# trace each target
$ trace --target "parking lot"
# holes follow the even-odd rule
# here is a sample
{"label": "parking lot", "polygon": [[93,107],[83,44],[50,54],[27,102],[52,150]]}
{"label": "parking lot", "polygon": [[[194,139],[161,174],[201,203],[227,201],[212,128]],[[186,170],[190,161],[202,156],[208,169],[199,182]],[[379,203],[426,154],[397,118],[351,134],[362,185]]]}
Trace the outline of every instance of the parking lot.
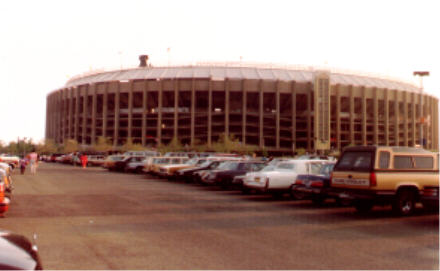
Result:
{"label": "parking lot", "polygon": [[338,207],[332,201],[323,207],[316,207],[308,201],[294,201],[287,198],[275,199],[268,195],[244,195],[239,191],[224,191],[218,188],[152,178],[142,175],[109,172],[101,168],[90,168],[84,169],[67,165],[40,163],[37,175],[14,173],[14,190],[10,209],[0,221],[0,228],[23,234],[32,239],[35,235],[44,269],[439,269],[439,215],[418,209],[412,217],[395,217],[389,207],[375,207],[371,213],[363,216],[350,207]]}

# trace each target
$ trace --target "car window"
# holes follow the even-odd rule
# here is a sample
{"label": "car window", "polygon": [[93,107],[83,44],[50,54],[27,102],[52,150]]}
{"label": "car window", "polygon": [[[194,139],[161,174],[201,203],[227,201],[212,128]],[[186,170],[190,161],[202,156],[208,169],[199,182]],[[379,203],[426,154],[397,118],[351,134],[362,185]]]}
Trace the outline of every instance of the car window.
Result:
{"label": "car window", "polygon": [[294,171],[295,169],[295,164],[289,163],[280,163],[277,167],[278,170],[285,170]]}
{"label": "car window", "polygon": [[257,164],[252,164],[252,169],[250,170],[255,171],[259,171],[263,169],[266,165],[267,164],[259,163],[255,163]]}
{"label": "car window", "polygon": [[411,156],[394,156],[394,168],[397,169],[412,169],[413,167]]}
{"label": "car window", "polygon": [[385,151],[381,151],[379,155],[379,168],[382,169],[387,169],[389,168],[390,154],[390,153]]}
{"label": "car window", "polygon": [[423,157],[415,156],[414,158],[415,164],[415,168],[424,169],[432,169],[434,164],[433,157]]}

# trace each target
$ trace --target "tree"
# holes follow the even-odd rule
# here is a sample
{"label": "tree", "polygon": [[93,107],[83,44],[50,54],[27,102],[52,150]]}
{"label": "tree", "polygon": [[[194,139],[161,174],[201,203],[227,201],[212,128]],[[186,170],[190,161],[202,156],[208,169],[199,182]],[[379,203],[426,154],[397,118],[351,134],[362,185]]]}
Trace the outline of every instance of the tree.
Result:
{"label": "tree", "polygon": [[96,151],[103,152],[107,152],[112,150],[113,148],[111,139],[107,137],[101,136],[97,138],[97,143],[92,146],[92,148]]}
{"label": "tree", "polygon": [[63,151],[66,153],[78,152],[78,142],[74,139],[68,139],[65,143],[63,147]]}
{"label": "tree", "polygon": [[160,144],[158,147],[158,151],[162,153],[171,152],[175,152],[182,151],[184,150],[184,146],[182,145],[180,141],[177,137],[173,137],[173,139],[166,145]]}
{"label": "tree", "polygon": [[40,153],[54,153],[58,151],[58,147],[55,143],[53,139],[45,139],[43,144],[38,144],[37,147],[37,151]]}
{"label": "tree", "polygon": [[127,138],[127,140],[123,146],[121,148],[122,151],[141,151],[146,149],[140,144],[134,144],[131,138]]}

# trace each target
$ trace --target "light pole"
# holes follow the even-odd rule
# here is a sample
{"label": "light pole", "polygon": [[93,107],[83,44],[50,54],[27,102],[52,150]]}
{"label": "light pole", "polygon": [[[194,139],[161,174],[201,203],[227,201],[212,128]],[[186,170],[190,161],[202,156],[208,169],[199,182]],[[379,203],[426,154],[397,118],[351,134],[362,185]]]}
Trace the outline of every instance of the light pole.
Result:
{"label": "light pole", "polygon": [[423,76],[429,76],[429,71],[414,71],[413,74],[415,76],[419,76],[420,78],[420,111],[420,145],[423,149],[424,148],[423,129],[423,124],[425,120],[424,121],[423,114]]}

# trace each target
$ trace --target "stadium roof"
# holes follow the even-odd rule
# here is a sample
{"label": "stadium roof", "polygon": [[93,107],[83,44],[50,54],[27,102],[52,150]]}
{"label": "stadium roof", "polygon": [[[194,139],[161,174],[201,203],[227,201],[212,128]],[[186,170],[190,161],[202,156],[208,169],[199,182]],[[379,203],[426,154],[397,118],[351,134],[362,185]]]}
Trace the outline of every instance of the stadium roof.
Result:
{"label": "stadium roof", "polygon": [[[257,67],[202,65],[194,66],[146,67],[109,71],[83,75],[73,78],[66,83],[65,87],[71,87],[86,84],[111,81],[120,81],[150,79],[173,79],[196,78],[211,78],[212,80],[237,79],[255,79],[304,82],[309,82],[313,80],[314,74],[323,69],[315,70],[309,67],[297,68],[281,67]],[[330,81],[332,85],[338,84],[381,88],[403,90],[414,92],[420,92],[419,88],[413,84],[399,80],[374,76],[366,74],[353,74],[330,70]]]}

